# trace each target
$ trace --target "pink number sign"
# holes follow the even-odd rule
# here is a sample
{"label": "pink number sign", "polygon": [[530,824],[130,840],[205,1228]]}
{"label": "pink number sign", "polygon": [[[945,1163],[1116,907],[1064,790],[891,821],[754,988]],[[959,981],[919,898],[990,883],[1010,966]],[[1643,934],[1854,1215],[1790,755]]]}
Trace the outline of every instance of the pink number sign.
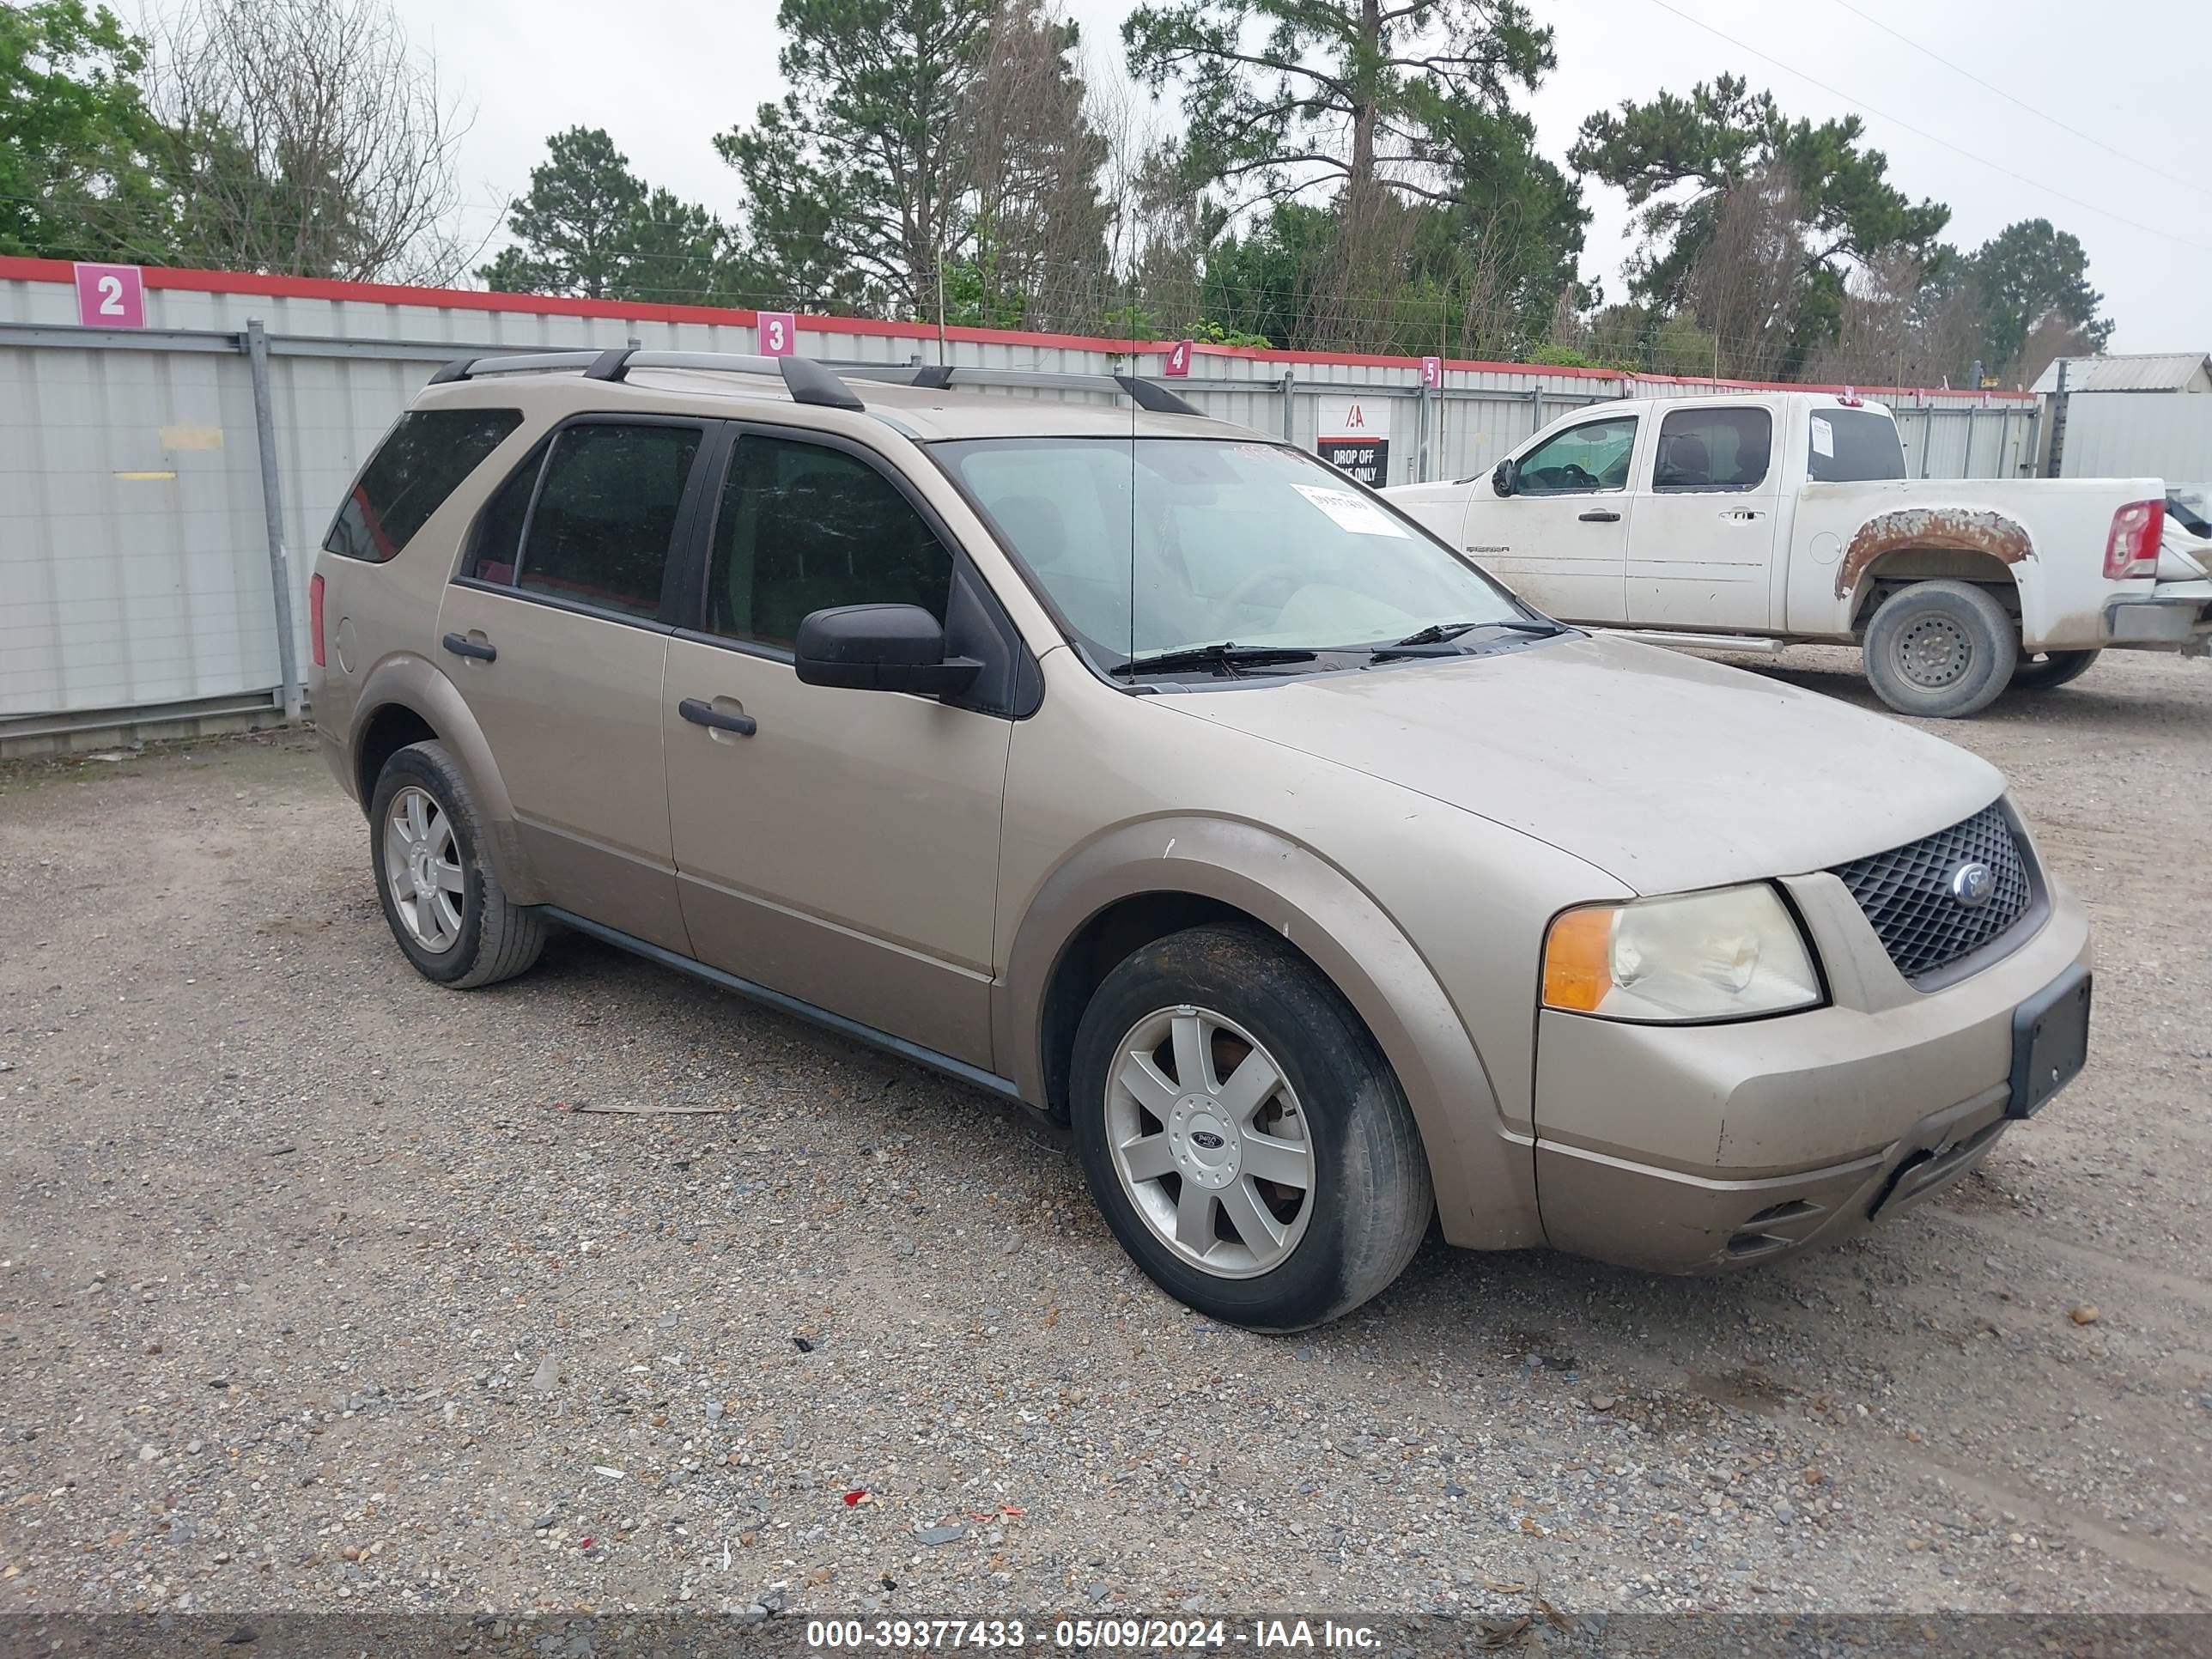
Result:
{"label": "pink number sign", "polygon": [[140,268],[134,265],[79,263],[75,265],[75,287],[81,325],[136,329],[146,326],[143,277]]}
{"label": "pink number sign", "polygon": [[1185,338],[1174,345],[1166,355],[1164,370],[1164,376],[1171,378],[1184,378],[1188,376],[1194,342]]}
{"label": "pink number sign", "polygon": [[1442,387],[1443,371],[1443,360],[1437,356],[1425,356],[1421,359],[1420,370],[1420,381],[1424,386],[1434,389]]}
{"label": "pink number sign", "polygon": [[794,355],[795,349],[796,319],[793,313],[762,312],[756,316],[760,354],[777,357]]}

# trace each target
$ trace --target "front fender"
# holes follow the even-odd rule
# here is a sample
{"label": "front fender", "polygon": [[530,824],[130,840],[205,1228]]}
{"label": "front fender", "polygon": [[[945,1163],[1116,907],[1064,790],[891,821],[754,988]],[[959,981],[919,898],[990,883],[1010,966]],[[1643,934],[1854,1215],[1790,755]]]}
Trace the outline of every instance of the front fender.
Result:
{"label": "front fender", "polygon": [[1297,842],[1251,823],[1184,816],[1149,818],[1107,830],[1063,860],[1038,889],[1019,922],[999,988],[994,1026],[1007,1036],[1002,1068],[1033,1104],[1047,1103],[1043,1057],[1045,993],[1061,956],[1087,922],[1117,901],[1152,894],[1191,895],[1231,905],[1279,933],[1325,974],[1366,1023],[1403,1087],[1423,1137],[1444,1235],[1455,1245],[1504,1249],[1540,1243],[1530,1138],[1508,1129],[1483,1060],[1431,969],[1395,921],[1339,868]]}
{"label": "front fender", "polygon": [[[380,712],[394,705],[411,710],[430,726],[465,775],[489,836],[501,886],[514,902],[526,906],[546,902],[516,831],[511,799],[487,739],[460,693],[437,666],[416,653],[399,651],[377,663],[364,678],[355,702],[346,753],[356,764],[366,737]],[[362,791],[364,811],[374,781],[370,779]]]}

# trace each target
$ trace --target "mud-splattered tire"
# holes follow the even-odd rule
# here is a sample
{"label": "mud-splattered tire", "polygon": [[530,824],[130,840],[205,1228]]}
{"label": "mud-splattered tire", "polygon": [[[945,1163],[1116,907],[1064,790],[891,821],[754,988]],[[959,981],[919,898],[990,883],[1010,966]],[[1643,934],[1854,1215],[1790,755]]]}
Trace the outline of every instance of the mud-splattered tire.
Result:
{"label": "mud-splattered tire", "polygon": [[2048,652],[2031,657],[2023,654],[2014,669],[2009,684],[2013,689],[2030,690],[2051,690],[2068,684],[2085,673],[2102,653],[2098,648]]}
{"label": "mud-splattered tire", "polygon": [[520,975],[535,963],[543,950],[547,926],[537,910],[512,903],[499,884],[480,811],[465,777],[442,745],[433,739],[401,748],[386,763],[373,793],[369,814],[372,864],[380,903],[396,940],[417,970],[433,981],[461,989],[485,986]]}
{"label": "mud-splattered tire", "polygon": [[1340,994],[1302,957],[1256,926],[1222,925],[1188,929],[1142,948],[1108,975],[1081,1018],[1069,1078],[1072,1127],[1088,1184],[1116,1237],[1146,1273],[1170,1295],[1212,1317],[1264,1331],[1294,1331],[1335,1318],[1380,1292],[1397,1277],[1420,1243],[1435,1206],[1423,1146],[1403,1091],[1372,1038]]}
{"label": "mud-splattered tire", "polygon": [[2018,629],[1986,586],[1949,580],[1915,582],[1881,602],[1864,633],[1863,653],[1866,676],[1884,702],[1901,714],[1928,718],[1964,718],[1986,708],[2011,682],[2019,653]]}

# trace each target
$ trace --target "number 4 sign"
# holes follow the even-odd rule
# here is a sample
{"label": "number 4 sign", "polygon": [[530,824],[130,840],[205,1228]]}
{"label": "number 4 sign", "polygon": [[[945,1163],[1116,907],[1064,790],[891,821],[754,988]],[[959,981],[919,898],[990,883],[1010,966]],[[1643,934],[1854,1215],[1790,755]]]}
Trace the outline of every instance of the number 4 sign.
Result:
{"label": "number 4 sign", "polygon": [[1185,338],[1175,344],[1166,354],[1164,368],[1164,376],[1170,378],[1184,378],[1188,376],[1194,341]]}
{"label": "number 4 sign", "polygon": [[75,266],[75,287],[81,325],[136,329],[146,326],[143,277],[141,268],[132,265],[78,263]]}
{"label": "number 4 sign", "polygon": [[795,355],[796,319],[793,313],[762,312],[756,314],[759,350],[762,355],[778,357]]}

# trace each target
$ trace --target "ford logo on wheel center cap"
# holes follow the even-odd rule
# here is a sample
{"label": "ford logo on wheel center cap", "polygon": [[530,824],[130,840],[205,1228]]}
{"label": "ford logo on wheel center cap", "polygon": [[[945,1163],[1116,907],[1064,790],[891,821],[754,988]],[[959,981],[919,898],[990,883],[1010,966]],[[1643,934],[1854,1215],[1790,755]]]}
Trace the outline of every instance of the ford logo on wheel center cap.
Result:
{"label": "ford logo on wheel center cap", "polygon": [[1195,1144],[1208,1150],[1218,1149],[1226,1144],[1223,1136],[1210,1131],[1200,1130],[1194,1132],[1191,1138]]}
{"label": "ford logo on wheel center cap", "polygon": [[1969,862],[1960,866],[1950,873],[1947,884],[1952,896],[1964,908],[1978,908],[1987,904],[1995,894],[1996,875],[1987,866],[1978,862]]}

